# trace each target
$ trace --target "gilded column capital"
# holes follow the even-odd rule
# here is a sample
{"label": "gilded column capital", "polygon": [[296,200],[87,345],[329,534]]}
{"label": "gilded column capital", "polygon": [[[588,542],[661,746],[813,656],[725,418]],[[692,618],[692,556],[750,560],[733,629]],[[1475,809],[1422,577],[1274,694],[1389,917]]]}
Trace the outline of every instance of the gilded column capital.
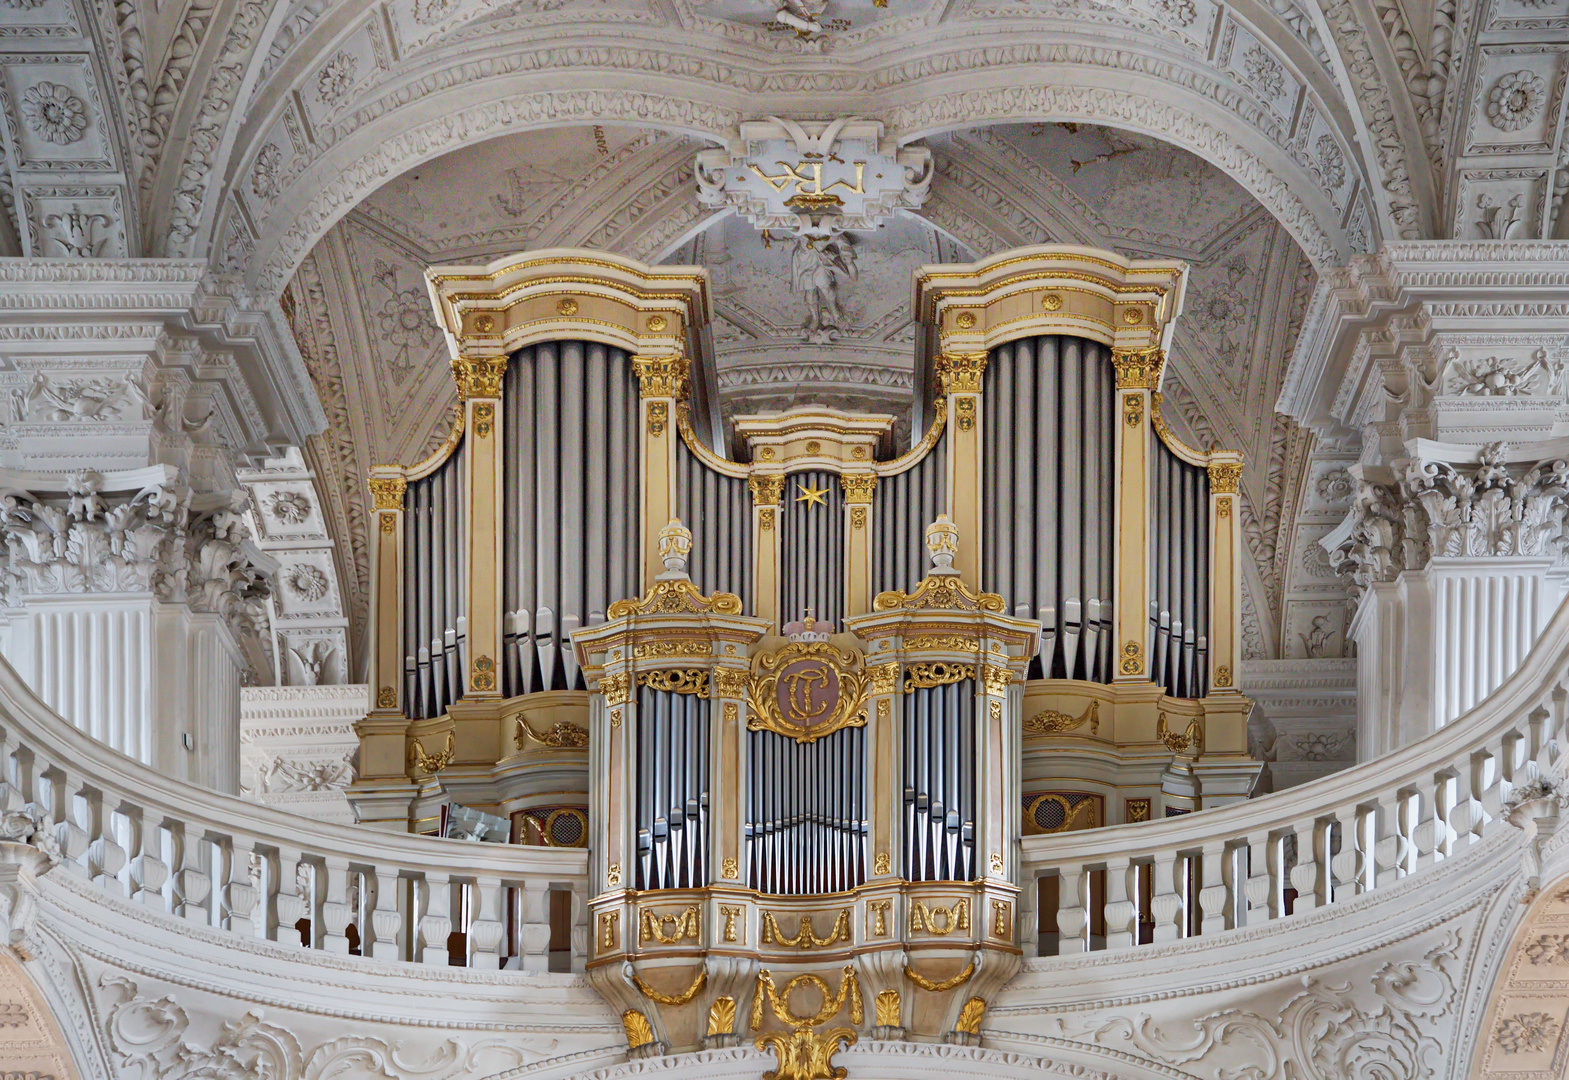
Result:
{"label": "gilded column capital", "polygon": [[631,360],[634,372],[640,381],[640,397],[684,399],[688,388],[689,360],[681,356],[657,357],[633,356]]}
{"label": "gilded column capital", "polygon": [[980,393],[982,388],[982,379],[988,360],[988,353],[983,352],[945,352],[938,355],[935,366],[942,392],[945,396],[955,393]]}
{"label": "gilded column capital", "polygon": [[1142,350],[1113,350],[1112,360],[1118,389],[1156,389],[1165,359],[1164,351],[1156,347]]}
{"label": "gilded column capital", "polygon": [[1208,471],[1212,493],[1238,493],[1243,467],[1240,463],[1220,462],[1208,464]]}
{"label": "gilded column capital", "polygon": [[452,362],[452,369],[460,400],[466,401],[475,398],[500,398],[502,379],[507,362],[507,357],[456,358]]}
{"label": "gilded column capital", "polygon": [[372,478],[368,480],[368,486],[372,496],[375,510],[402,510],[407,481],[401,476],[383,478]]}
{"label": "gilded column capital", "polygon": [[754,502],[757,506],[778,506],[781,501],[785,478],[781,475],[751,476],[748,481]]}
{"label": "gilded column capital", "polygon": [[867,505],[871,503],[877,480],[877,473],[846,473],[841,475],[841,483],[847,505]]}

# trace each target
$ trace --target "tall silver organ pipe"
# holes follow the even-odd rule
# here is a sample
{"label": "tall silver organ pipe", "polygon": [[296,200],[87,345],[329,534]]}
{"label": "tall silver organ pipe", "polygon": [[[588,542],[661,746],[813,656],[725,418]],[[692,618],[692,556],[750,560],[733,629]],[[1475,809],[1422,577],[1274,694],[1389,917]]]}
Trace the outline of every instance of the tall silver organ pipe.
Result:
{"label": "tall silver organ pipe", "polygon": [[940,514],[948,512],[946,501],[946,438],[940,438],[922,459],[903,472],[879,477],[873,495],[871,514],[875,537],[871,552],[870,596],[884,591],[909,589],[926,575],[930,563],[924,539],[925,530]]}
{"label": "tall silver organ pipe", "polygon": [[1207,468],[1184,461],[1157,438],[1151,459],[1150,490],[1151,518],[1150,677],[1173,697],[1198,698],[1207,694],[1210,590],[1209,573],[1209,478]]}
{"label": "tall silver organ pipe", "polygon": [[1110,683],[1113,675],[1113,607],[1116,387],[1109,349],[1099,343],[1069,336],[1041,336],[1010,342],[993,350],[984,375],[983,409],[984,467],[991,481],[983,504],[982,588],[1002,595],[1021,617],[1037,617],[1043,625],[1041,652],[1031,666],[1029,678],[1068,678]]}
{"label": "tall silver organ pipe", "polygon": [[503,385],[503,690],[509,696],[548,690],[585,688],[569,639],[571,629],[603,621],[609,603],[638,593],[639,403],[637,383],[626,351],[596,343],[550,342],[523,348],[511,358]]}
{"label": "tall silver organ pipe", "polygon": [[866,875],[866,728],[850,726],[808,744],[765,730],[747,732],[748,777],[745,830],[747,881],[749,887],[774,895],[815,895],[845,891],[864,883]]}
{"label": "tall silver organ pipe", "polygon": [[747,478],[727,476],[708,467],[679,440],[676,447],[677,515],[692,532],[694,541],[687,568],[691,578],[703,593],[728,592],[740,597],[746,610],[752,607],[751,586],[753,571],[753,510]]}
{"label": "tall silver organ pipe", "polygon": [[902,778],[904,829],[903,876],[909,880],[973,880],[976,870],[974,854],[975,778],[975,684],[971,678],[943,685],[911,688],[904,696]]}
{"label": "tall silver organ pipe", "polygon": [[464,472],[467,439],[460,439],[456,450],[428,476],[408,482],[405,499],[403,641],[406,715],[416,719],[440,716],[452,702],[463,696],[466,641],[466,553],[464,544],[466,495]]}
{"label": "tall silver organ pipe", "polygon": [[815,617],[836,626],[844,612],[844,575],[845,571],[844,498],[838,474],[824,470],[809,470],[787,475],[782,496],[780,562],[781,623],[798,619],[809,608]]}
{"label": "tall silver organ pipe", "polygon": [[707,885],[707,845],[710,783],[709,752],[709,699],[697,695],[645,687],[640,687],[637,700],[636,887],[640,889],[694,888]]}

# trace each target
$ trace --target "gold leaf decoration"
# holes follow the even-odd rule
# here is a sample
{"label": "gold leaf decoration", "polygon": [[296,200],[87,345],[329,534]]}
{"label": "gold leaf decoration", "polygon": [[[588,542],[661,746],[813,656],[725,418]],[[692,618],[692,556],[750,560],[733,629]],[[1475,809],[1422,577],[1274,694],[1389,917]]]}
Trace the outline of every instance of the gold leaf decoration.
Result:
{"label": "gold leaf decoration", "polygon": [[959,974],[950,979],[939,981],[928,979],[922,976],[907,965],[904,969],[904,974],[918,987],[929,992],[939,993],[949,991],[967,982],[974,973],[975,965],[973,959]]}
{"label": "gold leaf decoration", "polygon": [[634,971],[631,976],[634,984],[643,995],[655,1003],[669,1007],[679,1007],[688,1004],[699,994],[706,983],[706,970],[699,970],[696,979],[683,993],[675,995],[666,995],[655,990],[643,981]]}
{"label": "gold leaf decoration", "polygon": [[[646,908],[641,912],[640,931],[640,941],[645,942],[655,941],[664,945],[676,944],[688,938],[699,940],[701,933],[701,914],[699,906],[691,905],[681,912],[659,914]],[[667,932],[664,928],[667,924],[674,928]]]}
{"label": "gold leaf decoration", "polygon": [[409,763],[424,772],[437,773],[447,767],[455,754],[455,734],[449,730],[444,748],[435,754],[428,753],[418,739],[413,740],[409,749]]}
{"label": "gold leaf decoration", "polygon": [[1007,604],[1000,595],[974,591],[953,574],[927,576],[921,581],[914,593],[907,594],[896,589],[878,594],[873,603],[873,611],[908,610],[943,610],[978,611],[1006,615]]}
{"label": "gold leaf decoration", "polygon": [[919,900],[914,901],[910,909],[909,933],[923,932],[939,936],[946,936],[957,930],[967,931],[971,928],[969,899],[960,898],[953,906],[934,905],[930,906]]}
{"label": "gold leaf decoration", "polygon": [[955,1025],[955,1030],[961,1033],[971,1035],[977,1035],[985,1012],[986,1006],[984,999],[977,997],[972,997],[965,1004]]}
{"label": "gold leaf decoration", "polygon": [[629,1049],[636,1049],[654,1042],[654,1036],[648,1020],[640,1011],[628,1009],[621,1014],[621,1018]]}
{"label": "gold leaf decoration", "polygon": [[976,665],[939,661],[912,663],[906,667],[903,689],[906,694],[920,688],[927,688],[950,684],[966,679],[974,679],[976,675]]}
{"label": "gold leaf decoration", "polygon": [[865,726],[868,679],[858,652],[841,650],[829,642],[791,642],[776,652],[755,657],[748,692],[748,730],[768,730],[794,739],[799,743],[812,743],[845,727]]}
{"label": "gold leaf decoration", "polygon": [[1156,735],[1169,750],[1178,754],[1190,754],[1196,758],[1202,753],[1203,745],[1202,728],[1198,718],[1192,719],[1180,735],[1169,730],[1167,726],[1167,714],[1162,710],[1158,715]]}
{"label": "gold leaf decoration", "polygon": [[709,674],[708,669],[695,668],[685,669],[658,670],[638,673],[637,683],[655,690],[692,695],[705,699],[710,697]]}
{"label": "gold leaf decoration", "polygon": [[1098,701],[1092,701],[1084,713],[1076,717],[1059,711],[1047,710],[1039,713],[1024,721],[1022,728],[1025,734],[1059,734],[1074,730],[1084,725],[1088,721],[1094,721],[1098,724]]}
{"label": "gold leaf decoration", "polygon": [[901,1015],[901,1002],[899,992],[894,989],[885,989],[878,994],[875,1000],[875,1013],[876,1025],[884,1027],[900,1027]]}
{"label": "gold leaf decoration", "polygon": [[605,615],[609,621],[633,615],[646,614],[706,614],[740,615],[743,611],[742,601],[736,595],[720,592],[705,597],[689,579],[672,579],[663,581],[656,581],[642,598],[621,600],[610,604]]}
{"label": "gold leaf decoration", "polygon": [[775,943],[783,946],[805,950],[830,946],[838,941],[851,941],[850,914],[849,909],[842,909],[827,937],[818,937],[812,925],[811,915],[802,913],[796,935],[792,938],[784,937],[772,912],[763,913],[760,935],[762,944]]}
{"label": "gold leaf decoration", "polygon": [[733,1033],[737,1011],[735,999],[729,996],[721,996],[714,1001],[710,1008],[707,1035],[711,1037]]}
{"label": "gold leaf decoration", "polygon": [[819,1034],[805,1026],[788,1033],[770,1033],[758,1037],[755,1042],[758,1049],[774,1049],[778,1067],[763,1073],[763,1080],[843,1080],[847,1075],[847,1068],[832,1065],[832,1057],[841,1048],[853,1046],[857,1040],[856,1032],[846,1027],[835,1027]]}
{"label": "gold leaf decoration", "polygon": [[516,718],[515,746],[521,750],[528,738],[543,745],[558,749],[587,747],[589,743],[589,733],[585,728],[567,721],[558,721],[542,733],[535,730],[522,716]]}

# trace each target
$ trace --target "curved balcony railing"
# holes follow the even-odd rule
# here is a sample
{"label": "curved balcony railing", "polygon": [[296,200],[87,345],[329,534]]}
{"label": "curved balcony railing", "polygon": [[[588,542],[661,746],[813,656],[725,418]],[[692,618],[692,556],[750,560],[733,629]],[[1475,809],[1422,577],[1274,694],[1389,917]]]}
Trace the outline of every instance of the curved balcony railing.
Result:
{"label": "curved balcony railing", "polygon": [[[73,873],[108,892],[184,919],[245,936],[371,958],[535,971],[581,970],[587,952],[585,851],[464,843],[317,823],[168,779],[75,730],[38,700],[8,665],[0,664],[0,838],[26,839],[59,855],[55,873]],[[1531,785],[1564,741],[1569,712],[1569,606],[1562,607],[1521,667],[1492,696],[1444,729],[1396,753],[1281,794],[1167,820],[1022,839],[1026,899],[1038,892],[1050,901],[1022,929],[1027,943],[1040,927],[1039,952],[1063,954],[1163,942],[1284,918],[1382,888],[1450,859],[1502,827],[1510,805],[1537,792]]]}
{"label": "curved balcony railing", "polygon": [[587,851],[444,840],[320,823],[168,779],[73,728],[39,700],[9,665],[0,660],[0,839],[28,840],[59,858],[51,873],[74,873],[109,893],[202,925],[289,945],[386,960],[533,971],[582,971],[587,949]]}
{"label": "curved balcony railing", "polygon": [[1394,753],[1282,793],[1223,808],[1158,821],[1022,839],[1025,897],[1040,896],[1040,909],[1020,933],[1025,942],[1038,927],[1040,954],[1066,954],[1165,942],[1284,918],[1383,888],[1458,855],[1507,824],[1508,809],[1543,792],[1538,785],[1566,742],[1569,692],[1569,607],[1561,606],[1520,668],[1478,706],[1431,735]]}

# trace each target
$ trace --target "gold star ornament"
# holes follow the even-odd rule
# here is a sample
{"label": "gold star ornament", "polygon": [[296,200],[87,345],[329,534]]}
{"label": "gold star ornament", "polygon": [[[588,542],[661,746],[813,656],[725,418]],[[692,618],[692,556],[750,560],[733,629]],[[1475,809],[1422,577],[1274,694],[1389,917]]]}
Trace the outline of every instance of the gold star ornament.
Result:
{"label": "gold star ornament", "polygon": [[803,483],[798,483],[797,487],[800,493],[795,500],[797,503],[803,502],[807,503],[809,507],[813,505],[821,505],[826,507],[826,496],[829,490],[827,487],[815,490]]}

